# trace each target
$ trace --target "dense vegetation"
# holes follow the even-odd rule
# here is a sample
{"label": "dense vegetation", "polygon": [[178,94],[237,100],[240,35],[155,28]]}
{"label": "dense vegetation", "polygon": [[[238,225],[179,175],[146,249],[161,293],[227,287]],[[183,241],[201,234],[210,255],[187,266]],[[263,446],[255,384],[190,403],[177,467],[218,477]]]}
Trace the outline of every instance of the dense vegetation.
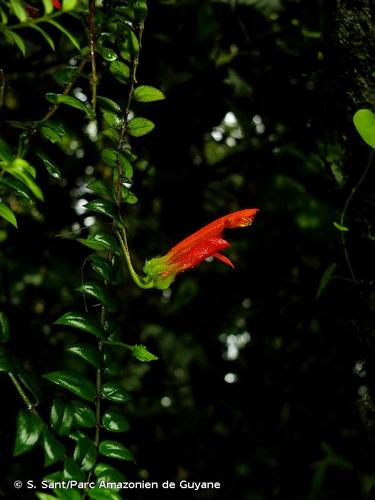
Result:
{"label": "dense vegetation", "polygon": [[[333,2],[286,0],[156,0],[149,2],[121,0],[49,2],[0,1],[0,39],[0,217],[1,430],[2,474],[0,494],[6,497],[35,498],[35,491],[14,490],[14,480],[99,477],[157,481],[220,481],[221,489],[194,493],[180,490],[119,492],[120,498],[203,498],[252,500],[285,499],[375,499],[374,368],[375,341],[374,220],[374,171],[373,167],[375,87],[373,2],[362,0]],[[230,229],[228,255],[235,265],[235,271],[215,260],[179,275],[167,290],[140,288],[131,278],[123,253],[129,248],[135,272],[141,273],[145,260],[166,253],[174,244],[204,225],[230,212],[255,207],[260,209],[251,228]],[[119,498],[115,492],[87,491],[92,498]],[[58,490],[44,492],[61,498],[83,498]],[[98,415],[98,382],[103,396]]]}

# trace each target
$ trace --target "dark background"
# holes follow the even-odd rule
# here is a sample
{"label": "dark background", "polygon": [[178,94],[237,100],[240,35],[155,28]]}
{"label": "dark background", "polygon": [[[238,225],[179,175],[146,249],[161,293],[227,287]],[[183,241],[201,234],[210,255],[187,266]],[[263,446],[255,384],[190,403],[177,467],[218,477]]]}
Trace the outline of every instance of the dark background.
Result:
{"label": "dark background", "polygon": [[[146,258],[165,253],[177,241],[217,217],[242,208],[261,208],[252,227],[226,232],[233,247],[226,252],[236,265],[234,272],[219,262],[207,263],[179,277],[168,292],[137,290],[129,279],[119,293],[124,342],[146,344],[160,360],[143,365],[119,353],[122,381],[134,398],[125,411],[133,426],[123,441],[137,456],[137,465],[116,464],[130,479],[220,481],[222,489],[196,493],[142,491],[127,498],[181,498],[258,500],[277,499],[375,499],[374,386],[375,308],[374,273],[374,174],[372,169],[354,196],[346,217],[348,251],[358,282],[351,279],[335,221],[366,166],[370,149],[361,141],[352,124],[353,111],[374,105],[374,31],[372,2],[270,1],[160,1],[150,2],[138,80],[163,89],[168,99],[137,110],[157,123],[156,130],[145,138],[134,139],[133,147],[142,160],[136,168],[134,190],[141,202],[126,209],[129,242],[139,269]],[[69,131],[62,147],[42,144],[64,173],[61,183],[50,178],[39,163],[38,176],[47,200],[27,213],[17,206],[20,231],[1,225],[0,268],[2,302],[12,324],[11,348],[26,369],[37,376],[52,370],[73,367],[94,378],[94,373],[63,349],[77,341],[77,334],[52,324],[66,310],[83,308],[80,295],[73,291],[81,282],[81,267],[88,250],[73,241],[87,214],[77,214],[74,207],[81,198],[90,199],[81,187],[92,179],[90,164],[99,175],[107,174],[95,144],[82,133],[82,118],[77,111],[62,107],[57,114]],[[26,59],[1,42],[1,58],[7,81],[1,133],[15,146],[18,132],[4,124],[4,120],[40,119],[47,109],[44,92],[58,92],[57,72],[76,51],[61,37],[57,52],[51,56],[36,34],[29,33],[29,55]],[[6,375],[1,376],[1,495],[13,497],[13,479],[40,479],[43,474],[41,449],[12,459],[15,418],[22,403]],[[109,75],[103,75],[99,93],[124,102],[124,88]],[[47,417],[55,389],[45,381],[39,411]],[[317,300],[317,290],[324,271],[336,263],[334,276]],[[85,34],[78,20],[65,21],[79,37]],[[87,92],[88,81],[81,77],[76,86]]]}

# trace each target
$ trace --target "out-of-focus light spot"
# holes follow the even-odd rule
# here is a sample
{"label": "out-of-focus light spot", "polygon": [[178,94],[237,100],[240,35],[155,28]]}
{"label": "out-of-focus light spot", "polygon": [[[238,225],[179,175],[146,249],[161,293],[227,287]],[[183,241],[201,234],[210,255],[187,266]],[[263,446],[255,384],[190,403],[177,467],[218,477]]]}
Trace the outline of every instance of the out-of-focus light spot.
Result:
{"label": "out-of-focus light spot", "polygon": [[222,140],[223,138],[223,132],[216,128],[211,131],[211,136],[214,140],[218,142]]}
{"label": "out-of-focus light spot", "polygon": [[87,227],[89,227],[96,223],[96,218],[93,216],[88,216],[83,220],[83,224]]}
{"label": "out-of-focus light spot", "polygon": [[251,308],[252,304],[252,302],[250,298],[245,298],[242,303],[243,308],[247,309]]}
{"label": "out-of-focus light spot", "polygon": [[232,373],[227,373],[226,375],[225,373],[224,380],[225,382],[230,384],[234,383],[238,381],[238,376],[236,374]]}
{"label": "out-of-focus light spot", "polygon": [[362,378],[366,377],[367,373],[365,369],[364,370],[365,362],[364,360],[358,360],[354,365],[353,369],[353,373],[358,376]]}
{"label": "out-of-focus light spot", "polygon": [[86,133],[91,141],[96,141],[98,137],[98,131],[97,122],[95,121],[90,121],[86,127],[84,129]]}
{"label": "out-of-focus light spot", "polygon": [[82,102],[86,102],[88,99],[86,95],[87,94],[84,94],[81,88],[75,88],[73,92],[73,94],[76,98]]}
{"label": "out-of-focus light spot", "polygon": [[169,288],[165,290],[163,290],[162,294],[164,298],[169,299],[170,299],[170,298],[172,294],[172,290]]}
{"label": "out-of-focus light spot", "polygon": [[83,158],[85,155],[84,149],[80,148],[76,150],[75,155],[78,158]]}
{"label": "out-of-focus light spot", "polygon": [[227,112],[223,120],[225,125],[232,127],[236,126],[238,122],[236,117],[233,112]]}
{"label": "out-of-focus light spot", "polygon": [[214,260],[212,256],[210,256],[206,258],[205,261],[206,262],[210,263],[211,262]]}
{"label": "out-of-focus light spot", "polygon": [[82,198],[75,202],[74,207],[75,210],[78,215],[81,215],[86,212],[86,209],[84,205],[87,203],[87,200],[83,198]]}
{"label": "out-of-focus light spot", "polygon": [[227,137],[226,141],[225,141],[227,145],[227,146],[232,147],[234,147],[236,144],[236,140],[231,136],[229,137]]}
{"label": "out-of-focus light spot", "polygon": [[92,175],[94,172],[94,167],[90,165],[88,165],[85,169],[85,174],[88,175]]}
{"label": "out-of-focus light spot", "polygon": [[166,408],[170,407],[172,404],[172,400],[167,396],[165,396],[161,398],[161,402],[160,400],[162,406]]}
{"label": "out-of-focus light spot", "polygon": [[79,142],[77,140],[73,139],[74,140],[71,140],[69,144],[69,148],[74,151],[75,150],[79,147]]}
{"label": "out-of-focus light spot", "polygon": [[224,359],[230,360],[231,361],[235,360],[239,357],[240,351],[243,348],[251,341],[251,334],[247,331],[237,334],[229,334],[223,333],[219,336],[219,340],[225,344],[226,349],[223,355]]}
{"label": "out-of-focus light spot", "polygon": [[71,227],[73,232],[75,232],[80,231],[81,227],[79,223],[77,222],[73,222],[75,223],[72,223]]}

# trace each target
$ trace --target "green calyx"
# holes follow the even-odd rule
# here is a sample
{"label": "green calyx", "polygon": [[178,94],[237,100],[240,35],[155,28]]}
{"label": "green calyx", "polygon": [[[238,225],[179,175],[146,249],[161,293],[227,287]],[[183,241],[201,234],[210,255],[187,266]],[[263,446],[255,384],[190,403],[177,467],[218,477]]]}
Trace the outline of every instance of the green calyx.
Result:
{"label": "green calyx", "polygon": [[163,274],[170,270],[170,264],[166,263],[165,257],[155,257],[145,262],[143,269],[145,275],[143,279],[144,279],[145,283],[152,283],[152,286],[160,290],[164,290],[170,287],[171,284],[174,280],[177,273],[171,273],[167,276],[163,276]]}

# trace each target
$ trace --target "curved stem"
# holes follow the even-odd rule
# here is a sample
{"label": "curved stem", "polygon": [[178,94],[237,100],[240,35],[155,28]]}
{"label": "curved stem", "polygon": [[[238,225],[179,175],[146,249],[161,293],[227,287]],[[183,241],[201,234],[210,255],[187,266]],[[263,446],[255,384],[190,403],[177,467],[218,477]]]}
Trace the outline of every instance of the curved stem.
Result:
{"label": "curved stem", "polygon": [[89,42],[91,65],[91,82],[92,98],[91,102],[95,113],[96,109],[97,84],[98,80],[96,66],[96,32],[95,17],[96,9],[95,0],[89,0],[89,13],[88,17],[89,37]]}
{"label": "curved stem", "polygon": [[17,378],[12,372],[8,372],[8,374],[14,385],[17,391],[24,402],[28,410],[32,412],[32,413],[40,418],[40,416],[34,405],[33,405],[31,401],[24,390],[23,389]]}
{"label": "curved stem", "polygon": [[[368,173],[373,161],[374,155],[374,150],[371,150],[367,164],[360,178],[355,186],[351,190],[347,198],[342,211],[340,218],[340,225],[345,227],[345,218],[346,214],[356,192],[359,188],[365,179]],[[357,279],[351,263],[351,261],[347,247],[346,242],[346,236],[344,231],[341,231],[341,240],[343,247],[345,259],[347,264],[352,281],[357,282]]]}
{"label": "curved stem", "polygon": [[127,242],[127,238],[126,231],[124,227],[122,227],[122,236],[118,230],[115,231],[117,237],[120,243],[123,253],[126,262],[131,276],[133,280],[137,286],[143,289],[148,289],[153,287],[153,282],[148,283],[144,283],[135,270],[132,264],[131,258]]}

